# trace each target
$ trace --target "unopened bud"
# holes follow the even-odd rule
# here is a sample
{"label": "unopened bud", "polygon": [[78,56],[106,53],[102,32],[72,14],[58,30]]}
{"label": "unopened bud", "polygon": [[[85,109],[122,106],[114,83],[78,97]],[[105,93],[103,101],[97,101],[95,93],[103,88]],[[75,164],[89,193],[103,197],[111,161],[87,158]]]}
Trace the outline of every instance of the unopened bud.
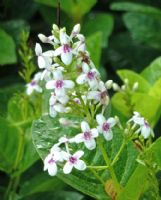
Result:
{"label": "unopened bud", "polygon": [[105,85],[107,89],[111,89],[113,84],[113,80],[108,80],[105,84]]}
{"label": "unopened bud", "polygon": [[55,24],[53,24],[53,30],[55,31],[59,31],[59,27]]}
{"label": "unopened bud", "polygon": [[126,85],[122,85],[121,88],[121,90],[125,91],[126,89]]}
{"label": "unopened bud", "polygon": [[120,89],[119,85],[116,83],[114,83],[113,82],[112,87],[114,91],[119,91]]}
{"label": "unopened bud", "polygon": [[41,34],[38,34],[39,39],[44,43],[48,41],[48,39],[45,35]]}
{"label": "unopened bud", "polygon": [[126,78],[125,80],[124,78],[124,82],[127,86],[129,84],[129,80]]}
{"label": "unopened bud", "polygon": [[133,86],[133,91],[136,91],[138,89],[139,83],[137,82],[135,82]]}
{"label": "unopened bud", "polygon": [[73,34],[75,35],[79,33],[80,31],[80,27],[81,29],[80,24],[76,24],[73,28],[72,33]]}

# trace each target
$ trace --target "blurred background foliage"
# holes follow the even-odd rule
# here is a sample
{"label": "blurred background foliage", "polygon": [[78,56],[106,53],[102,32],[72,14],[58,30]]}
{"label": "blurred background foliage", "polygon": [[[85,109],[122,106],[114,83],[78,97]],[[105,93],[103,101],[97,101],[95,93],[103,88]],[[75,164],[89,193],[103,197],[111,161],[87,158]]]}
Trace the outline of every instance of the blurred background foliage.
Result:
{"label": "blurred background foliage", "polygon": [[[161,91],[157,88],[161,88],[161,58],[157,58],[161,55],[161,0],[130,0],[125,2],[124,0],[60,0],[60,20],[61,26],[66,26],[67,30],[71,30],[74,24],[81,23],[83,32],[87,38],[87,47],[91,54],[92,59],[100,71],[104,80],[111,79],[120,82],[127,78],[133,83],[137,80],[142,85],[143,90],[132,99],[138,110],[144,106],[145,116],[147,116],[153,126],[157,123],[156,132],[160,129],[159,122],[161,102]],[[24,84],[18,73],[22,68],[22,61],[19,56],[18,52],[22,42],[21,37],[22,31],[26,31],[30,33],[28,45],[34,49],[35,44],[38,40],[37,34],[42,33],[46,35],[51,35],[50,31],[53,23],[57,23],[57,14],[58,0],[2,0],[0,4],[1,11],[0,14],[0,72],[0,116],[5,117],[13,123],[19,119],[21,122],[21,113],[19,117],[14,115],[14,109],[19,101],[19,97],[12,98],[7,107],[7,103],[14,93],[23,90],[22,85]],[[33,159],[27,166],[25,159],[21,170],[24,172],[28,170],[23,176],[21,181],[20,194],[21,199],[43,199],[39,192],[44,192],[46,199],[73,200],[88,199],[75,191],[69,192],[72,189],[57,179],[51,179],[45,173],[40,173],[42,169],[42,163],[36,160],[38,159],[34,152],[28,147],[25,151],[27,155],[32,151]],[[114,106],[114,113],[119,112],[123,119],[130,116],[129,106],[124,104],[122,94],[116,93],[111,101]],[[4,173],[0,172],[0,184],[7,185],[8,177],[5,173],[10,173],[9,169],[1,165],[0,168]],[[5,120],[1,120],[0,126],[7,130],[8,123]],[[28,113],[28,116],[36,117],[40,114],[34,113]],[[14,158],[14,153],[12,154],[12,149],[7,150],[13,155],[10,157],[11,163]],[[136,73],[129,71],[121,69],[126,69],[135,71]],[[34,63],[37,56],[33,56]],[[10,144],[12,146],[18,138]],[[0,187],[0,194],[4,188]],[[3,146],[1,146],[0,151],[3,151]],[[29,168],[33,163],[35,163],[33,167]],[[139,103],[140,99],[142,99],[142,104]],[[8,138],[4,138],[1,143],[4,141]],[[52,193],[53,190],[59,192]],[[147,110],[150,106],[151,110]]]}

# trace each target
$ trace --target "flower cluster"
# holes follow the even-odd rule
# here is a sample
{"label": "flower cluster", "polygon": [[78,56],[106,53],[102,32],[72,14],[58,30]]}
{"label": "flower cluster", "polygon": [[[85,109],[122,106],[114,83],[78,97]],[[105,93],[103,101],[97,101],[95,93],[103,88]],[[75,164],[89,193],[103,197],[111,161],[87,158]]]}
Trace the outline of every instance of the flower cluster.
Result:
{"label": "flower cluster", "polygon": [[[91,150],[95,150],[97,143],[97,138],[102,135],[106,141],[112,140],[113,136],[112,128],[118,123],[117,118],[110,117],[107,120],[104,116],[105,109],[108,106],[109,100],[107,89],[111,87],[115,88],[116,86],[112,81],[108,81],[106,84],[101,80],[100,75],[94,64],[90,58],[90,55],[86,48],[84,35],[80,34],[80,25],[78,24],[74,26],[74,27],[70,35],[67,34],[65,28],[58,28],[57,25],[53,25],[52,35],[48,37],[42,34],[38,35],[40,40],[44,43],[48,43],[52,46],[52,50],[43,52],[39,43],[36,44],[35,51],[36,52],[38,65],[41,70],[40,78],[45,84],[46,89],[50,92],[51,95],[49,99],[49,113],[50,117],[55,118],[56,116],[60,117],[59,122],[65,126],[76,126],[67,118],[61,118],[62,113],[73,113],[79,115],[82,120],[81,124],[77,128],[79,129],[76,135],[71,138],[63,137],[58,140],[58,143],[54,144],[44,161],[44,170],[48,170],[48,173],[52,176],[56,175],[57,171],[57,166],[63,167],[63,172],[68,175],[74,167],[78,170],[85,170],[87,166],[85,161],[81,160],[81,157],[85,154],[81,149],[73,153],[72,145],[75,144],[83,143],[86,149]],[[145,123],[147,129],[148,125],[147,122],[139,116],[134,115],[134,117],[130,120],[140,125],[138,132],[141,131],[141,133],[146,139],[150,133],[149,129],[145,131]],[[40,89],[31,89],[36,90],[40,92]],[[32,92],[28,92],[29,95]]]}

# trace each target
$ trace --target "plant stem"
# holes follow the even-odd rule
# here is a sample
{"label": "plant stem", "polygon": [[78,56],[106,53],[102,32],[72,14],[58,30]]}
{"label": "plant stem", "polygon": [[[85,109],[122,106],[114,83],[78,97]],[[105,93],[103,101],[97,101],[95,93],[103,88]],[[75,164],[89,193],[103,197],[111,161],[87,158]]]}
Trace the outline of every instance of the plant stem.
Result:
{"label": "plant stem", "polygon": [[20,176],[20,175],[17,176],[13,178],[12,175],[18,168],[20,162],[22,158],[24,148],[25,140],[25,136],[21,128],[19,128],[20,134],[21,134],[20,136],[19,147],[18,145],[17,155],[15,160],[15,164],[14,165],[11,173],[11,177],[6,191],[4,195],[4,200],[8,200],[10,196],[10,199],[13,200],[14,200],[14,193],[16,192],[18,184],[19,184]]}
{"label": "plant stem", "polygon": [[105,185],[105,183],[103,179],[102,180],[102,176],[101,178],[94,169],[90,168],[89,169],[100,182],[104,185]]}
{"label": "plant stem", "polygon": [[100,170],[108,169],[108,166],[87,166],[87,168],[93,169]]}
{"label": "plant stem", "polygon": [[113,168],[111,165],[111,162],[104,147],[103,146],[101,138],[97,138],[99,139],[97,140],[101,151],[104,159],[108,168],[109,171],[112,179],[114,183],[114,185],[116,189],[117,193],[118,191],[119,193],[121,188],[116,176]]}
{"label": "plant stem", "polygon": [[124,139],[119,150],[116,155],[111,164],[111,166],[115,166],[114,165],[118,160],[120,156],[120,155],[122,152],[126,144],[126,143],[125,139]]}

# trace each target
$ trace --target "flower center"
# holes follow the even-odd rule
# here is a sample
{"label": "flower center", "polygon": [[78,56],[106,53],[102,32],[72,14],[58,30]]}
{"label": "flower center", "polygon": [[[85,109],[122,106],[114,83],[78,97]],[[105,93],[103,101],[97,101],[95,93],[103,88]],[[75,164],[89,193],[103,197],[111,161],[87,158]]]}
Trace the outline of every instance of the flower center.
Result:
{"label": "flower center", "polygon": [[68,44],[64,44],[63,47],[63,52],[66,53],[70,52],[71,50],[70,46]]}
{"label": "flower center", "polygon": [[76,158],[72,156],[69,158],[70,163],[75,164],[77,162],[77,158]]}
{"label": "flower center", "polygon": [[35,86],[37,84],[35,80],[32,80],[31,82],[31,86]]}
{"label": "flower center", "polygon": [[87,74],[88,79],[92,80],[93,78],[94,80],[95,73],[91,71],[90,70]]}
{"label": "flower center", "polygon": [[92,135],[91,136],[91,132],[90,131],[86,131],[85,133],[84,131],[84,139],[86,140],[90,140]]}
{"label": "flower center", "polygon": [[107,91],[104,91],[100,93],[101,100],[102,99],[104,99],[106,97],[107,93]]}
{"label": "flower center", "polygon": [[55,162],[52,157],[48,162],[49,164],[53,164]]}
{"label": "flower center", "polygon": [[102,128],[104,131],[108,131],[110,128],[109,124],[106,122],[104,123],[103,124]]}
{"label": "flower center", "polygon": [[63,81],[61,80],[57,80],[56,83],[56,88],[58,89],[63,87]]}

